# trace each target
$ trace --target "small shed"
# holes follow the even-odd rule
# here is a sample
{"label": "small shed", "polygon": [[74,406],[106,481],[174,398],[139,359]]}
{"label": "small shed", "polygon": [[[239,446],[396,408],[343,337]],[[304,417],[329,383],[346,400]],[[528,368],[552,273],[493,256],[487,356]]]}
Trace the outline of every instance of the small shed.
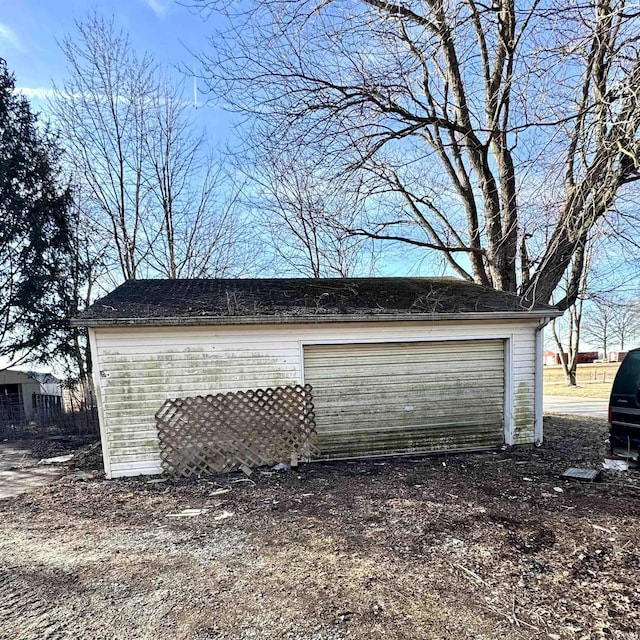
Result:
{"label": "small shed", "polygon": [[542,442],[542,327],[561,312],[547,305],[527,306],[519,297],[453,278],[359,278],[353,279],[246,279],[140,280],[127,282],[86,310],[74,323],[89,327],[106,474],[111,477],[161,473],[162,468],[155,414],[166,400],[301,384],[311,385],[320,458],[331,459],[493,448],[498,446]]}
{"label": "small shed", "polygon": [[51,374],[32,371],[22,371],[14,369],[0,370],[0,423],[20,423],[60,414],[62,410],[62,392],[61,381]]}

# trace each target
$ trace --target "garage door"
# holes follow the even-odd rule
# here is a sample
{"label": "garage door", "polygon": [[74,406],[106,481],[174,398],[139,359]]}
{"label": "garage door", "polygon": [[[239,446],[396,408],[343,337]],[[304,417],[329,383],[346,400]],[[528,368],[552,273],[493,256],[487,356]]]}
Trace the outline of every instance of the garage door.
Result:
{"label": "garage door", "polygon": [[305,383],[312,385],[321,458],[343,458],[497,446],[504,442],[504,340],[478,340],[436,342],[329,345],[304,346]]}

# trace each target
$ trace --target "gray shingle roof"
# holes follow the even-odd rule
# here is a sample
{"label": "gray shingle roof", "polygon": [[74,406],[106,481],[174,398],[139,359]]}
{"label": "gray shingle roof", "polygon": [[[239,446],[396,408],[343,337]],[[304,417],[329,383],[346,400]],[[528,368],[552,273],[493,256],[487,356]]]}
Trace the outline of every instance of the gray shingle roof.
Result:
{"label": "gray shingle roof", "polygon": [[26,374],[31,378],[41,384],[57,384],[61,382],[60,379],[50,373],[46,373],[33,371],[27,371]]}
{"label": "gray shingle roof", "polygon": [[237,322],[248,319],[267,322],[284,321],[357,320],[389,319],[393,317],[448,316],[461,314],[542,315],[558,316],[556,308],[544,305],[528,306],[517,296],[453,278],[365,278],[319,279],[298,278],[294,279],[232,279],[134,280],[126,282],[83,312],[73,323],[79,325],[159,324],[200,324],[210,320],[220,322]]}

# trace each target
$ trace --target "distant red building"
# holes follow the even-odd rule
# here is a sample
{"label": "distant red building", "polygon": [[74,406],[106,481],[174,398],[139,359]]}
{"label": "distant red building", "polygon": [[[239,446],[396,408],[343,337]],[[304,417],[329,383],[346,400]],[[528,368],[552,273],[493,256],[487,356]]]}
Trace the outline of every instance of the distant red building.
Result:
{"label": "distant red building", "polygon": [[[591,352],[578,352],[577,363],[580,364],[591,363],[598,359],[599,354],[596,350]],[[551,351],[545,351],[544,356],[544,364],[548,365],[558,364],[556,365],[562,364],[561,354]],[[568,363],[569,354],[565,353],[564,356],[564,362]]]}

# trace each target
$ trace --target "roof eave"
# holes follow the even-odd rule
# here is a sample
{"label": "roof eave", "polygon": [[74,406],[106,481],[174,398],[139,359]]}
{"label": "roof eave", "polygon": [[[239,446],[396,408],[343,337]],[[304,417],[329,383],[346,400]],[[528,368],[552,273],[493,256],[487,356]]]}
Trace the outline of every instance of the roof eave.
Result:
{"label": "roof eave", "polygon": [[531,319],[553,318],[563,315],[561,311],[553,309],[546,310],[449,313],[434,314],[422,313],[371,314],[332,314],[289,316],[270,315],[254,316],[190,316],[139,318],[105,318],[83,319],[77,318],[70,320],[73,327],[90,327],[155,326],[182,326],[268,324],[303,324],[373,322],[399,322],[484,320]]}

